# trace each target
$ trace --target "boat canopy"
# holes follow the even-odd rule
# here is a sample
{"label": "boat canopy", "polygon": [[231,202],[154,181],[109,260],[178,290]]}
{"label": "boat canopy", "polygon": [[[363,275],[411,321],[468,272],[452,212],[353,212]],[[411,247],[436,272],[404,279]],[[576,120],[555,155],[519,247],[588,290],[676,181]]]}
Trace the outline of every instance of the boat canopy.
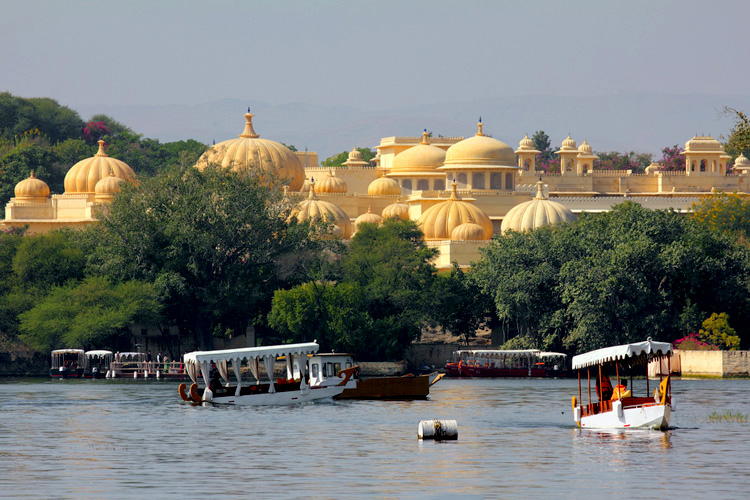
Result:
{"label": "boat canopy", "polygon": [[[231,362],[237,382],[236,396],[240,394],[241,382],[241,362],[247,359],[249,368],[259,384],[259,361],[262,360],[270,381],[269,393],[274,393],[275,389],[273,381],[274,366],[277,357],[285,356],[288,378],[293,372],[293,357],[297,356],[300,373],[306,363],[308,354],[316,354],[320,346],[316,342],[311,343],[287,344],[268,346],[207,351],[194,351],[184,355],[185,369],[193,382],[197,382],[197,376],[199,368],[206,387],[205,391],[209,391],[209,374],[212,362],[214,363],[222,379],[229,385],[229,379],[227,363]],[[305,377],[301,376],[301,387],[305,387]]]}
{"label": "boat canopy", "polygon": [[572,369],[577,369],[584,368],[596,365],[628,359],[646,357],[638,362],[646,362],[649,354],[656,358],[669,357],[672,353],[672,345],[668,343],[648,340],[643,342],[607,347],[574,356],[572,360]]}
{"label": "boat canopy", "polygon": [[534,357],[540,355],[541,351],[537,349],[530,349],[526,350],[460,350],[455,352],[456,356],[463,358],[471,357],[499,359],[509,357]]}
{"label": "boat canopy", "polygon": [[553,352],[541,352],[537,355],[541,358],[566,358],[567,354],[563,353]]}
{"label": "boat canopy", "polygon": [[80,349],[57,349],[59,350],[54,350],[50,353],[54,355],[65,354],[77,354],[81,355],[84,354],[84,350]]}
{"label": "boat canopy", "polygon": [[86,351],[85,355],[89,358],[94,357],[102,357],[111,356],[113,355],[112,351],[104,350],[92,350],[90,351]]}

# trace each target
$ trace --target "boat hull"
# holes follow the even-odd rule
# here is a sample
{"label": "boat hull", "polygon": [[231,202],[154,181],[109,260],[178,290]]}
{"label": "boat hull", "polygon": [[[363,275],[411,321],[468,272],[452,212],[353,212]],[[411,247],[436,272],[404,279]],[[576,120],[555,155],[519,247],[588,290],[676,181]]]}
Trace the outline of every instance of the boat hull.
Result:
{"label": "boat hull", "polygon": [[335,398],[340,399],[391,399],[395,400],[402,399],[425,399],[429,396],[430,379],[430,375],[422,375],[418,376],[390,377],[379,377],[363,379],[357,379],[355,388],[347,388]]}
{"label": "boat hull", "polygon": [[486,377],[501,378],[505,377],[520,378],[535,378],[558,377],[564,377],[568,374],[561,370],[551,370],[543,367],[523,368],[499,368],[471,365],[462,365],[459,370],[457,363],[448,363],[445,368],[448,376],[469,377]]}
{"label": "boat hull", "polygon": [[51,378],[70,379],[78,379],[84,377],[84,368],[70,369],[61,371],[58,369],[54,368],[50,370],[50,374]]}
{"label": "boat hull", "polygon": [[314,401],[328,398],[332,398],[340,394],[344,390],[344,386],[331,386],[329,387],[319,387],[280,392],[255,394],[235,396],[218,396],[213,398],[210,402],[204,401],[204,404],[220,404],[250,406],[289,405]]}
{"label": "boat hull", "polygon": [[579,424],[581,428],[603,429],[648,428],[663,429],[668,429],[671,415],[671,406],[668,404],[654,404],[652,405],[624,408],[621,415],[615,410],[605,412],[593,415],[582,417]]}

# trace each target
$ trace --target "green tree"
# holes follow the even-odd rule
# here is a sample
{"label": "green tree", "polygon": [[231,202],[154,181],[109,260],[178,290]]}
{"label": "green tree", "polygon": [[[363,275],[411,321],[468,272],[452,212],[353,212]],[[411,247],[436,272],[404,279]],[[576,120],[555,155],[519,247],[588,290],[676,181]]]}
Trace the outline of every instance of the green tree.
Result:
{"label": "green tree", "polygon": [[148,324],[156,324],[160,319],[160,311],[161,307],[157,291],[153,284],[139,281],[128,281],[112,285],[105,277],[90,277],[81,282],[54,288],[46,298],[29,310],[20,315],[22,333],[20,338],[41,352],[63,347],[87,349],[116,346],[130,336],[129,328],[133,323]]}
{"label": "green tree", "polygon": [[12,262],[13,270],[21,283],[38,288],[46,288],[57,285],[61,285],[70,280],[76,281],[83,278],[85,260],[82,248],[76,243],[73,231],[54,231],[32,236],[26,236],[19,245]]}
{"label": "green tree", "polygon": [[750,197],[744,194],[719,192],[709,196],[703,196],[697,203],[693,203],[691,207],[693,218],[712,229],[727,233],[746,242],[750,242]]}
{"label": "green tree", "polygon": [[[347,168],[344,164],[348,159],[349,155],[349,151],[345,151],[327,158],[321,162],[321,166],[328,168]],[[362,155],[362,160],[369,163],[377,154],[368,148],[356,148]]]}
{"label": "green tree", "polygon": [[720,137],[725,143],[724,148],[726,152],[735,158],[741,154],[750,157],[750,120],[745,112],[728,107],[724,107],[724,114],[735,119],[735,125],[730,129],[730,133],[728,137]]}
{"label": "green tree", "polygon": [[474,336],[481,325],[485,324],[492,313],[493,305],[491,298],[482,292],[479,288],[455,262],[449,273],[438,274],[435,283],[433,294],[437,301],[436,308],[432,319],[444,329],[462,338],[467,345]]}
{"label": "green tree", "polygon": [[713,314],[702,323],[703,328],[699,330],[700,337],[704,342],[718,346],[723,349],[732,350],[739,350],[740,346],[740,339],[736,332],[729,324],[729,316],[725,313],[711,313]]}
{"label": "green tree", "polygon": [[54,144],[69,138],[81,138],[84,122],[76,112],[52,99],[48,98],[23,98],[14,96],[7,92],[1,92],[0,97],[0,136],[9,140],[30,130],[37,129]]}
{"label": "green tree", "polygon": [[46,182],[52,193],[60,193],[64,191],[64,180],[65,172],[56,167],[57,157],[51,149],[34,144],[27,146],[19,146],[0,158],[0,206],[5,206],[14,195],[14,190],[17,183],[29,177],[32,170],[36,177]]}

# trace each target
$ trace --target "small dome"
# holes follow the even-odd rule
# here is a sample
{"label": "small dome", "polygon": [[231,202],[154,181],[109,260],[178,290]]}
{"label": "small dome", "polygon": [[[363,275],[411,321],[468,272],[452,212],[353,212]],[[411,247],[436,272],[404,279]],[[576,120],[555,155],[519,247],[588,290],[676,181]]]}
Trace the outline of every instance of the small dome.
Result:
{"label": "small dome", "polygon": [[253,114],[248,112],[244,115],[246,119],[245,129],[237,138],[224,141],[209,148],[196,163],[196,167],[202,170],[208,165],[215,164],[237,171],[271,172],[288,181],[290,191],[299,191],[304,183],[305,177],[304,169],[297,155],[282,144],[268,139],[261,139],[259,135],[255,133],[252,122]]}
{"label": "small dome", "polygon": [[309,197],[301,203],[295,213],[297,220],[302,221],[320,217],[327,220],[330,216],[333,220],[333,224],[338,228],[338,231],[333,230],[336,236],[340,230],[342,238],[350,238],[352,233],[352,228],[350,219],[342,209],[336,205],[327,201],[319,200],[315,197],[314,181],[311,186]]}
{"label": "small dome", "polygon": [[568,134],[567,138],[562,142],[562,146],[560,151],[573,151],[577,149],[577,145],[576,141],[571,138],[570,134]]}
{"label": "small dome", "polygon": [[330,169],[327,176],[315,185],[315,193],[347,193],[347,184],[342,178],[336,177]]}
{"label": "small dome", "polygon": [[30,200],[46,198],[50,195],[50,190],[47,184],[43,181],[35,177],[33,171],[32,171],[27,179],[21,180],[15,187],[14,192],[16,200]]}
{"label": "small dome", "polygon": [[741,153],[735,160],[733,167],[734,169],[744,171],[750,171],[750,160]]}
{"label": "small dome", "polygon": [[361,224],[366,223],[374,224],[378,225],[382,223],[383,219],[382,217],[372,212],[371,208],[369,206],[368,211],[364,214],[360,215],[354,222],[355,230],[358,229]]}
{"label": "small dome", "polygon": [[479,121],[478,126],[478,132],[475,136],[459,142],[453,145],[447,150],[444,163],[445,168],[450,167],[462,166],[471,167],[480,165],[495,166],[505,166],[516,167],[516,162],[515,153],[510,146],[498,140],[486,136],[482,131],[483,124]]}
{"label": "small dome", "polygon": [[114,194],[119,193],[122,187],[122,183],[127,182],[122,179],[117,177],[111,172],[110,175],[100,180],[95,187],[95,201],[112,201]]}
{"label": "small dome", "polygon": [[587,155],[589,155],[593,154],[593,151],[591,147],[587,142],[585,138],[583,142],[581,145],[578,149],[579,153]]}
{"label": "small dome", "polygon": [[538,191],[534,199],[520,204],[512,208],[506,215],[503,220],[501,227],[501,232],[504,233],[510,230],[520,232],[533,230],[545,226],[564,222],[568,222],[576,220],[576,216],[566,207],[559,203],[546,199],[543,193],[543,184],[541,180],[537,183]]}
{"label": "small dome", "polygon": [[410,148],[394,156],[393,162],[390,172],[412,172],[433,171],[445,163],[446,153],[443,149],[430,145],[428,139],[426,130],[424,131],[422,142],[416,146]]}
{"label": "small dome", "polygon": [[367,162],[362,159],[362,155],[360,151],[355,146],[349,154],[348,159],[344,164],[349,168],[364,167],[368,166],[368,162]]}
{"label": "small dome", "polygon": [[492,222],[483,210],[469,202],[462,200],[457,196],[455,181],[452,185],[452,192],[450,198],[427,209],[418,220],[426,240],[447,240],[452,239],[453,230],[466,222],[474,222],[483,229],[482,237],[476,239],[485,240],[491,239],[493,232]]}
{"label": "small dome", "polygon": [[685,152],[723,152],[723,149],[719,141],[709,136],[695,136],[685,144]]}
{"label": "small dome", "polygon": [[404,203],[399,200],[399,201],[393,204],[387,206],[383,209],[382,214],[382,218],[384,219],[396,217],[405,220],[409,220],[409,205]]}
{"label": "small dome", "polygon": [[451,234],[451,241],[478,241],[485,240],[485,231],[483,227],[473,222],[471,216],[469,216],[469,220],[454,228]]}
{"label": "small dome", "polygon": [[135,181],[136,175],[132,169],[125,163],[114,158],[109,157],[104,150],[104,141],[100,140],[98,153],[93,157],[82,160],[74,165],[67,173],[64,180],[65,194],[85,193],[90,194],[95,192],[95,187],[98,182],[112,173],[117,177],[130,182]]}
{"label": "small dome", "polygon": [[645,169],[645,173],[648,174],[654,173],[660,170],[662,166],[662,165],[658,163],[652,162]]}
{"label": "small dome", "polygon": [[398,183],[398,182],[393,179],[384,177],[380,177],[369,184],[368,189],[368,195],[397,195],[401,194],[401,188]]}
{"label": "small dome", "polygon": [[538,153],[541,152],[537,150],[533,140],[528,137],[527,133],[524,138],[520,141],[519,146],[518,152],[533,152]]}

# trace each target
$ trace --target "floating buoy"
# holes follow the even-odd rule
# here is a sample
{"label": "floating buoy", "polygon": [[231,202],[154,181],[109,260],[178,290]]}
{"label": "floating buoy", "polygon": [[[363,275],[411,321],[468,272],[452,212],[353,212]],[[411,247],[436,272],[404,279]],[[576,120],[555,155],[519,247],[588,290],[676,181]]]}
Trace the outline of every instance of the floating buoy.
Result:
{"label": "floating buoy", "polygon": [[420,440],[431,439],[438,441],[447,440],[458,440],[458,426],[456,420],[441,420],[435,419],[433,420],[428,420],[420,421],[418,427],[418,437]]}

